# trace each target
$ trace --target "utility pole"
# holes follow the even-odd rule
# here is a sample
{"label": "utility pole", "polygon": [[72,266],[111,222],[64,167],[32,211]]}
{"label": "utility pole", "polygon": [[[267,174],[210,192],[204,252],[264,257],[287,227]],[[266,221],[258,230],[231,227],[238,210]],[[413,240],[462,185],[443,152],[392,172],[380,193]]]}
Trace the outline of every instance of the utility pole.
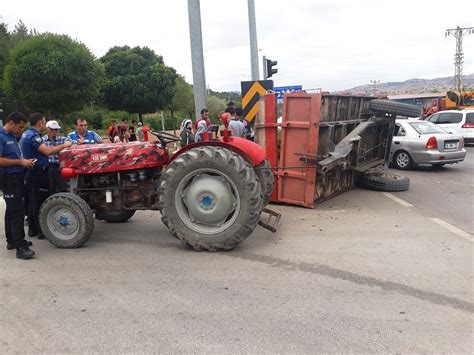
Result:
{"label": "utility pole", "polygon": [[200,110],[207,107],[206,85],[204,64],[201,21],[200,6],[200,0],[188,0],[188,6],[189,26],[193,75],[193,86],[195,106],[195,116],[196,118],[200,116]]}
{"label": "utility pole", "polygon": [[379,82],[380,84],[380,80],[371,80],[369,81],[373,84],[374,88],[374,96],[376,92],[376,86]]}
{"label": "utility pole", "polygon": [[248,0],[248,10],[249,24],[250,44],[251,64],[252,80],[257,81],[259,80],[258,50],[257,39],[256,21],[254,0]]}
{"label": "utility pole", "polygon": [[445,38],[451,35],[455,37],[456,41],[456,52],[454,58],[455,70],[454,81],[455,89],[459,95],[460,95],[463,88],[462,83],[462,75],[463,53],[462,49],[463,39],[464,35],[474,34],[474,27],[460,28],[459,26],[455,29],[447,29],[445,32]]}

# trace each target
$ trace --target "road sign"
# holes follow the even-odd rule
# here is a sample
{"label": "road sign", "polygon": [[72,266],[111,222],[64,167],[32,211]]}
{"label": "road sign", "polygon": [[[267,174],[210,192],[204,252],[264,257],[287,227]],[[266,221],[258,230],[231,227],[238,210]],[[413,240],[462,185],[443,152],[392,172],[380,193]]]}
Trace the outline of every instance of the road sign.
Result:
{"label": "road sign", "polygon": [[283,95],[284,93],[288,93],[296,91],[301,91],[302,89],[302,85],[295,85],[291,86],[286,86],[278,87],[274,87],[273,91],[277,93],[277,99],[281,100],[283,99]]}
{"label": "road sign", "polygon": [[259,108],[259,96],[267,93],[267,91],[271,90],[273,91],[273,80],[262,80],[260,81],[249,81],[241,82],[243,116],[248,122],[252,122],[255,118]]}

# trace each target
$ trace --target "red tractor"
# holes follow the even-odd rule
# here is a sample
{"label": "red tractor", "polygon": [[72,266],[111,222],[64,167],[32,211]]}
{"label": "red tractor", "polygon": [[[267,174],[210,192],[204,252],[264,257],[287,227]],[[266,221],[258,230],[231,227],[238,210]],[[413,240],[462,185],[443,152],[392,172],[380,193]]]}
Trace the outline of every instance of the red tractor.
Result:
{"label": "red tractor", "polygon": [[222,137],[193,144],[181,149],[170,160],[166,147],[171,142],[180,141],[179,137],[163,132],[153,132],[159,139],[155,142],[137,142],[122,144],[78,145],[59,153],[63,177],[69,180],[69,192],[53,194],[43,203],[40,212],[40,225],[45,236],[54,245],[60,248],[76,248],[84,245],[93,233],[95,218],[112,223],[126,222],[138,210],[157,210],[161,212],[162,221],[175,237],[196,250],[218,251],[232,249],[249,236],[258,224],[262,210],[270,200],[274,178],[263,149],[252,141],[226,135]]}

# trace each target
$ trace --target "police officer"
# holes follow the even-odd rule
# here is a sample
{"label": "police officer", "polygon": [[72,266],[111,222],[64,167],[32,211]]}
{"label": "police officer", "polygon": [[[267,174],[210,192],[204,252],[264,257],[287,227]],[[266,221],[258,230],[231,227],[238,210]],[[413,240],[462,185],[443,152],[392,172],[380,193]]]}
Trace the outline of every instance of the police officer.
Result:
{"label": "police officer", "polygon": [[25,168],[32,168],[35,160],[22,158],[17,138],[22,133],[27,121],[26,117],[20,112],[14,112],[9,114],[5,121],[5,125],[0,130],[0,179],[6,205],[5,218],[5,232],[8,250],[16,249],[16,257],[20,259],[28,259],[34,256],[35,252],[28,247],[32,244],[24,239],[25,235],[24,228],[24,217],[25,213],[24,208],[23,192],[24,188],[24,174]]}
{"label": "police officer", "polygon": [[21,150],[25,159],[37,159],[36,163],[33,168],[27,171],[26,178],[26,183],[31,186],[31,194],[28,215],[28,228],[29,226],[28,237],[38,236],[38,239],[45,239],[42,233],[39,224],[39,210],[41,205],[49,194],[49,186],[48,169],[49,165],[48,156],[59,152],[63,149],[72,145],[69,141],[54,147],[48,147],[44,142],[40,134],[46,127],[46,119],[42,113],[32,113],[29,118],[31,127],[23,133],[20,143]]}

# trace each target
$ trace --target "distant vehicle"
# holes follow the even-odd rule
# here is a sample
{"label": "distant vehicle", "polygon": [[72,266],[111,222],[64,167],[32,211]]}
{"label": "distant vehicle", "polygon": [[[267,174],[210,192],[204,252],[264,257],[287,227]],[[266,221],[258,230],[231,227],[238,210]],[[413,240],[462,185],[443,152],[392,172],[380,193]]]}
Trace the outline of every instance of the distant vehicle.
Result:
{"label": "distant vehicle", "polygon": [[412,120],[398,120],[397,118],[390,154],[390,160],[396,168],[403,170],[407,170],[415,167],[420,164],[431,164],[433,167],[438,168],[446,164],[451,164],[461,162],[465,159],[466,153],[462,136],[449,133],[431,122]]}
{"label": "distant vehicle", "polygon": [[474,91],[462,91],[460,95],[457,93],[452,91],[448,91],[445,97],[433,99],[430,105],[425,105],[423,108],[423,117],[428,117],[434,113],[442,111],[451,109],[474,108]]}
{"label": "distant vehicle", "polygon": [[474,109],[463,109],[459,110],[451,110],[441,111],[434,114],[427,118],[427,121],[431,122],[438,125],[446,131],[460,135],[464,138],[464,143],[474,143]]}

